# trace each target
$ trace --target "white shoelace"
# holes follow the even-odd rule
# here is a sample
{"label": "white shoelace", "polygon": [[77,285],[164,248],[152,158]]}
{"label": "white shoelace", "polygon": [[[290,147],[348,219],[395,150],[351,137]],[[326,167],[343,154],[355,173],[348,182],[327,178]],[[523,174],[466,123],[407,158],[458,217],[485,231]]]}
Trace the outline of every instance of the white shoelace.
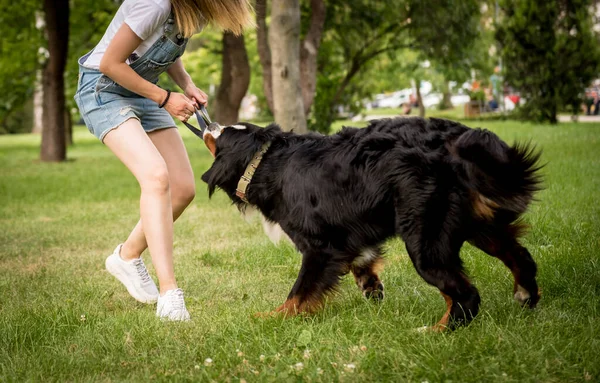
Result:
{"label": "white shoelace", "polygon": [[147,283],[150,279],[150,277],[143,261],[141,258],[137,258],[139,259],[134,260],[133,263],[139,276],[142,280],[142,282]]}
{"label": "white shoelace", "polygon": [[182,290],[178,288],[172,294],[172,300],[171,298],[172,308],[175,310],[184,310],[185,306],[183,292]]}

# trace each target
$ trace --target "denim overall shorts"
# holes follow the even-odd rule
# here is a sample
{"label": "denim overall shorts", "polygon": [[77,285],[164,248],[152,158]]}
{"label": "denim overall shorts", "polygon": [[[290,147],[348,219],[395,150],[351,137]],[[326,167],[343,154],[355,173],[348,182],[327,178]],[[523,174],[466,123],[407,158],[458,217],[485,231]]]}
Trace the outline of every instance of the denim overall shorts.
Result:
{"label": "denim overall shorts", "polygon": [[[74,97],[81,114],[89,131],[102,141],[108,132],[118,127],[130,118],[138,119],[146,132],[175,127],[175,122],[166,110],[159,108],[156,103],[124,88],[96,69],[88,68],[83,65],[91,52],[79,58],[79,77],[77,90]],[[130,57],[130,67],[139,75],[146,80],[156,84],[160,75],[184,53],[188,39],[182,37],[175,25],[173,14],[171,14],[163,27],[165,32],[140,58]]]}

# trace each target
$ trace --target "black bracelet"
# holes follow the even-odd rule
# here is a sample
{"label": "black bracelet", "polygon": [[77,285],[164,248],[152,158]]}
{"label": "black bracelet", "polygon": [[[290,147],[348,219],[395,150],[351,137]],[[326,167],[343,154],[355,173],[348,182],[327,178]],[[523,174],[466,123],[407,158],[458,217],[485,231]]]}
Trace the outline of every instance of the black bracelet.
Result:
{"label": "black bracelet", "polygon": [[171,93],[171,91],[169,90],[165,90],[167,91],[167,95],[165,99],[159,106],[159,108],[163,108],[167,103],[170,97]]}

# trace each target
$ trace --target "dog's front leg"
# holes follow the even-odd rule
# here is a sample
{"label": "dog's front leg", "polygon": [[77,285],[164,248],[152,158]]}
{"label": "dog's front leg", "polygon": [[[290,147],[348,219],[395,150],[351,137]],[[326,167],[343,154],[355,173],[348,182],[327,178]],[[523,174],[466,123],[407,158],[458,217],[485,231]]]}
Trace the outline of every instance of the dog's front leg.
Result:
{"label": "dog's front leg", "polygon": [[334,261],[334,257],[330,254],[319,252],[306,251],[303,255],[302,265],[297,279],[285,302],[270,314],[277,315],[292,316],[305,313],[309,314],[318,311],[323,305],[323,301],[326,294],[334,289],[339,282],[340,278],[344,273],[344,264]]}

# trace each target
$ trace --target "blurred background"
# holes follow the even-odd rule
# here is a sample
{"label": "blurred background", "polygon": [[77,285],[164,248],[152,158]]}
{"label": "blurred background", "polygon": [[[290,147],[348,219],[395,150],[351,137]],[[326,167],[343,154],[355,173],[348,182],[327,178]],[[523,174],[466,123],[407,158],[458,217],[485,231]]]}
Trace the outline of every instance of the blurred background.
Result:
{"label": "blurred background", "polygon": [[[209,110],[214,120],[224,124],[245,120],[264,122],[278,121],[285,130],[329,132],[334,121],[345,118],[359,121],[390,115],[441,115],[456,119],[511,118],[554,123],[587,115],[581,120],[598,118],[600,106],[600,2],[593,0],[438,0],[255,0],[257,28],[239,36],[209,28],[193,37],[183,58],[184,64],[197,86],[209,93]],[[120,4],[118,0],[0,0],[0,134],[29,133],[42,134],[40,156],[43,161],[61,161],[67,158],[67,149],[73,142],[73,125],[83,124],[73,98],[77,84],[77,59],[95,47]],[[165,75],[159,85],[175,90],[176,86]]]}

